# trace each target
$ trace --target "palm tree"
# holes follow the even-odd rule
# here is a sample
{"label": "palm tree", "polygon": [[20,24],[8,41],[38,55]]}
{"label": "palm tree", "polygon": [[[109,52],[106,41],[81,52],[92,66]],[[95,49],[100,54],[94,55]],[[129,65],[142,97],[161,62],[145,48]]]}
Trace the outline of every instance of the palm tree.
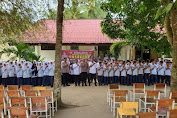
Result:
{"label": "palm tree", "polygon": [[27,61],[31,61],[35,60],[39,61],[40,60],[40,56],[37,56],[35,53],[33,48],[32,48],[27,44],[23,42],[10,41],[9,44],[13,46],[10,46],[6,48],[3,49],[0,53],[0,57],[4,54],[8,56],[9,58],[10,56],[10,60],[15,60],[16,58],[21,59],[25,59]]}

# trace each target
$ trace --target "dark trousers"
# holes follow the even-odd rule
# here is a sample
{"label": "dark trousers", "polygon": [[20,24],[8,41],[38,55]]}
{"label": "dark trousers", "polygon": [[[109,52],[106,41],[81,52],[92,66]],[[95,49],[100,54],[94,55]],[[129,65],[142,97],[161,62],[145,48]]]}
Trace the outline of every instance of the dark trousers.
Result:
{"label": "dark trousers", "polygon": [[120,77],[118,76],[114,76],[115,83],[120,83]]}
{"label": "dark trousers", "polygon": [[161,75],[157,75],[157,83],[160,83],[161,79]]}
{"label": "dark trousers", "polygon": [[99,87],[100,86],[102,85],[103,77],[104,76],[98,76]]}
{"label": "dark trousers", "polygon": [[125,76],[121,76],[121,83],[122,85],[126,85],[126,77]]}
{"label": "dark trousers", "polygon": [[151,84],[154,85],[154,83],[158,82],[157,81],[157,75],[152,74],[151,77]]}
{"label": "dark trousers", "polygon": [[165,83],[170,86],[171,84],[171,76],[169,75],[165,75]]}
{"label": "dark trousers", "polygon": [[104,77],[104,85],[108,85],[108,77]]}
{"label": "dark trousers", "polygon": [[31,78],[23,78],[23,85],[31,85]]}
{"label": "dark trousers", "polygon": [[2,76],[0,76],[0,86],[2,83]]}
{"label": "dark trousers", "polygon": [[132,85],[132,76],[128,74],[127,75],[127,83],[128,87],[130,85]]}
{"label": "dark trousers", "polygon": [[48,86],[49,80],[49,76],[46,76],[46,74],[43,78],[42,85],[44,86]]}
{"label": "dark trousers", "polygon": [[8,84],[11,85],[16,85],[17,83],[17,78],[15,77],[9,77],[9,81]]}
{"label": "dark trousers", "polygon": [[8,81],[8,78],[2,78],[2,85],[4,85],[4,87],[7,87],[9,79]]}
{"label": "dark trousers", "polygon": [[22,82],[23,78],[21,77],[20,77],[18,78],[17,79],[17,85],[19,85],[19,89],[22,84]]}
{"label": "dark trousers", "polygon": [[161,83],[164,83],[165,77],[166,76],[161,75]]}
{"label": "dark trousers", "polygon": [[54,76],[49,76],[49,78],[50,86],[53,87],[54,80]]}
{"label": "dark trousers", "polygon": [[36,86],[37,85],[36,78],[37,77],[32,77],[31,80],[33,86]]}
{"label": "dark trousers", "polygon": [[108,77],[108,84],[111,84],[112,82],[112,78],[114,77]]}
{"label": "dark trousers", "polygon": [[37,77],[36,80],[36,85],[42,86],[40,85],[42,85],[42,81],[43,77]]}
{"label": "dark trousers", "polygon": [[88,77],[87,72],[82,72],[81,75],[82,85],[83,87],[85,83],[85,87],[87,84],[86,83],[87,75]]}
{"label": "dark trousers", "polygon": [[138,83],[136,82],[137,80],[137,75],[133,75],[132,80],[133,83]]}
{"label": "dark trousers", "polygon": [[145,74],[145,84],[149,86],[150,84],[150,78],[149,73],[145,73],[144,76]]}
{"label": "dark trousers", "polygon": [[143,74],[140,74],[138,75],[139,79],[139,83],[143,83]]}
{"label": "dark trousers", "polygon": [[80,75],[75,75],[75,86],[78,86],[76,85],[80,86]]}
{"label": "dark trousers", "polygon": [[92,81],[94,78],[95,83],[95,86],[97,86],[96,75],[97,74],[91,74],[90,72],[89,77],[89,81],[88,79],[89,85],[90,86],[91,79]]}
{"label": "dark trousers", "polygon": [[69,73],[63,73],[63,84],[64,86],[68,85],[68,81]]}

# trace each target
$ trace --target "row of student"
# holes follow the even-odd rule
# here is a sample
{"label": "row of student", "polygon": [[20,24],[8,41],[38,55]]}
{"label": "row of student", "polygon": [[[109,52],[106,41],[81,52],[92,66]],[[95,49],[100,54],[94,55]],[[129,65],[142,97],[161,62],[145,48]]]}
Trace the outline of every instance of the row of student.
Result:
{"label": "row of student", "polygon": [[1,83],[5,86],[10,85],[30,85],[37,86],[35,85],[41,86],[41,85],[45,86],[49,86],[49,85],[53,87],[54,75],[54,63],[53,61],[49,62],[39,62],[33,61],[33,63],[29,62],[27,62],[24,60],[17,62],[10,61],[8,62],[0,62],[0,85]]}
{"label": "row of student", "polygon": [[112,61],[108,59],[104,61],[99,60],[97,63],[92,59],[88,62],[84,59],[81,61],[75,60],[75,64],[71,61],[67,61],[66,57],[61,65],[62,65],[63,81],[63,85],[66,86],[68,85],[68,81],[67,78],[69,77],[69,73],[73,78],[76,86],[79,85],[80,87],[80,81],[82,81],[82,86],[88,86],[86,81],[88,77],[88,79],[89,87],[90,85],[90,81],[94,79],[95,83],[95,87],[97,84],[96,75],[98,75],[98,79],[99,85],[106,85],[112,83],[120,83],[124,85],[132,85],[132,83],[144,83],[148,85],[156,83],[162,83],[165,81],[169,86],[171,82],[171,62],[163,61],[162,59],[159,63],[157,60],[153,60],[152,59],[151,64],[149,60],[143,61],[132,61],[134,62],[127,61],[125,64],[125,61],[120,61],[112,60]]}

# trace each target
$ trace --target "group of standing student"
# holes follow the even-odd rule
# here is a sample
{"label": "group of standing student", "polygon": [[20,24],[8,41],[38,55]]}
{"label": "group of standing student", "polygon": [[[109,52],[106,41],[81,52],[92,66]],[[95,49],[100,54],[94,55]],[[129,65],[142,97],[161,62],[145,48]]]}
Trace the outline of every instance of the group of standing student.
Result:
{"label": "group of standing student", "polygon": [[39,62],[33,61],[33,63],[24,60],[17,62],[18,61],[12,62],[14,61],[4,62],[0,62],[0,84],[5,85],[3,86],[12,85],[19,85],[20,88],[20,85],[25,85],[42,86],[49,86],[53,87],[54,75],[54,61],[48,62]]}
{"label": "group of standing student", "polygon": [[149,86],[149,85],[153,85],[155,83],[165,83],[170,86],[171,82],[171,76],[172,64],[173,63],[168,60],[163,60],[163,58],[162,57],[160,61],[157,59],[142,61],[131,60],[131,61],[127,60],[126,62],[122,60],[117,60],[106,58],[102,61],[100,58],[96,63],[94,59],[92,59],[88,61],[84,59],[82,60],[78,60],[76,59],[74,63],[66,58],[65,58],[61,65],[63,77],[62,76],[64,86],[69,86],[68,82],[68,78],[73,79],[74,79],[75,85],[76,86],[80,86],[80,81],[82,84],[82,86],[87,86],[87,77],[89,86],[93,79],[95,83],[95,86],[97,86],[97,80],[100,87],[102,85],[107,85],[113,83],[119,83],[123,85],[127,85],[128,86],[133,85],[133,83],[144,83]]}

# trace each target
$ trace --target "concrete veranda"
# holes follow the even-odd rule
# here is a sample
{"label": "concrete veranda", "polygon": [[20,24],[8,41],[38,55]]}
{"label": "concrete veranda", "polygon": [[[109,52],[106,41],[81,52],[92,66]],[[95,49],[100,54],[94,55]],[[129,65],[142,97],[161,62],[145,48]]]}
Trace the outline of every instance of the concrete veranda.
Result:
{"label": "concrete veranda", "polygon": [[[89,86],[84,87],[80,86],[81,87],[75,87],[73,84],[69,87],[62,87],[62,101],[67,104],[76,105],[80,107],[77,107],[71,108],[60,110],[59,110],[55,113],[55,117],[53,118],[113,118],[113,115],[111,111],[110,112],[110,107],[107,102],[106,99],[106,95],[108,87],[106,86],[96,86],[96,87],[93,85],[89,87]],[[124,90],[130,90],[134,87],[130,86],[121,86],[121,89]],[[153,86],[146,86],[146,90],[153,90]],[[169,92],[170,88],[168,86],[167,88],[167,96],[169,96]]]}

